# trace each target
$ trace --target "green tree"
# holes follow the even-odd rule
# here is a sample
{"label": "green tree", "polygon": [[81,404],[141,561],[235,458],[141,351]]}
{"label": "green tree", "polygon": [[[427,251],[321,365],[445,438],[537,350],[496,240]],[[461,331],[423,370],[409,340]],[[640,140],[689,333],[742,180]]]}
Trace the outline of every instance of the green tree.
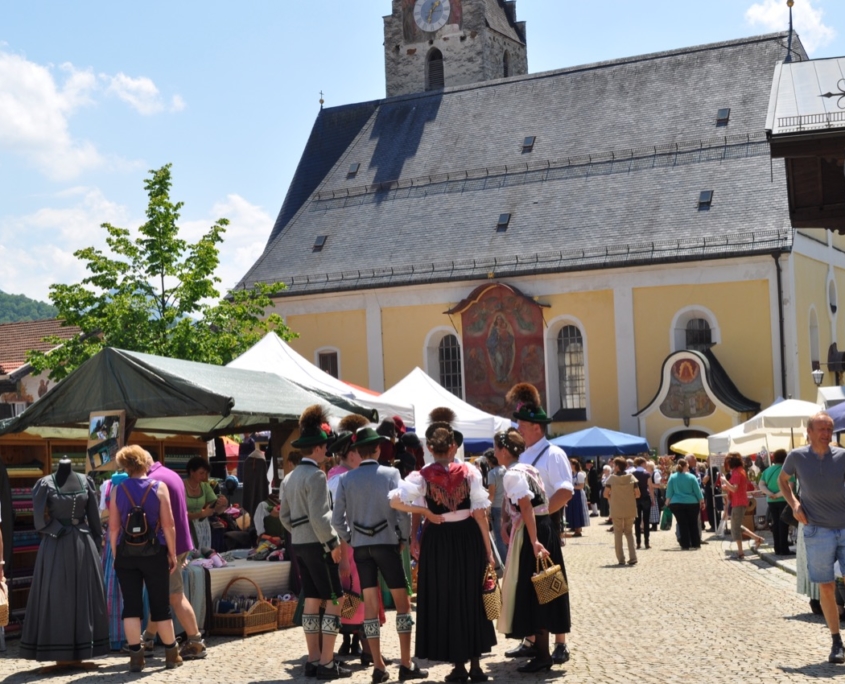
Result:
{"label": "green tree", "polygon": [[253,289],[232,291],[222,300],[216,286],[221,280],[213,275],[219,263],[219,249],[228,220],[219,218],[194,245],[179,237],[178,223],[183,202],[173,203],[170,198],[171,168],[169,164],[151,172],[144,185],[149,198],[145,222],[134,239],[129,230],[104,223],[110,255],[92,246],[78,251],[74,255],[85,263],[90,275],[77,284],[57,284],[50,287],[50,298],[64,324],[78,326],[82,332],[68,341],[46,338],[58,347],[48,353],[32,351],[26,357],[37,371],[49,370],[51,379],[60,380],[105,346],[215,364],[225,364],[253,345],[271,329],[285,339],[296,337],[276,314],[265,316],[265,309],[272,304],[271,295],[285,288],[282,283],[256,285]]}

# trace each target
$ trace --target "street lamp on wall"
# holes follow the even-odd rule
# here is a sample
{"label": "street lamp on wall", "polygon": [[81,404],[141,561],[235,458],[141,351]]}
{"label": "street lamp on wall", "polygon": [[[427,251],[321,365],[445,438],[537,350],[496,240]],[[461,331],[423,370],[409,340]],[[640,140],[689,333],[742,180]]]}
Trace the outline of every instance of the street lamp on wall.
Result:
{"label": "street lamp on wall", "polygon": [[814,370],[813,369],[812,374],[813,380],[816,386],[819,387],[821,386],[824,378],[824,371],[818,368]]}

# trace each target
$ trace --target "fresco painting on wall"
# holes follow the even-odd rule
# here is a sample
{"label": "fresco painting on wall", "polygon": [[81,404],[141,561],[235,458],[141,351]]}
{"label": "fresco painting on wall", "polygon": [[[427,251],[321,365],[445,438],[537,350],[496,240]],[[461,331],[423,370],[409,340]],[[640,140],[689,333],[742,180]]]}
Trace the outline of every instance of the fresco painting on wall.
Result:
{"label": "fresco painting on wall", "polygon": [[705,390],[702,379],[702,369],[698,362],[693,359],[687,358],[676,361],[672,366],[670,373],[670,386],[666,397],[660,406],[661,413],[668,418],[682,418],[703,417],[711,414],[715,411],[716,407]]}
{"label": "fresco painting on wall", "polygon": [[545,368],[543,338],[544,324],[540,306],[534,301],[508,286],[497,284],[479,287],[450,313],[461,313],[467,402],[487,412],[505,416],[511,414],[505,405],[504,397],[510,387],[517,382],[531,382],[545,397]]}

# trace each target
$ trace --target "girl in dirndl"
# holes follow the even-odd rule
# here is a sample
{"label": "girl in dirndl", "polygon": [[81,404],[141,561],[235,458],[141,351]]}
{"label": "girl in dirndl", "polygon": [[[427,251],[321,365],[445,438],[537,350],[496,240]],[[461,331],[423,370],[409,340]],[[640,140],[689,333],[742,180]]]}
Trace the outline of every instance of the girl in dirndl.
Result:
{"label": "girl in dirndl", "polygon": [[516,429],[510,428],[505,432],[496,433],[494,440],[497,458],[507,469],[503,479],[505,494],[504,505],[512,524],[502,590],[503,600],[502,612],[497,625],[497,630],[511,638],[533,637],[537,655],[516,670],[523,673],[534,673],[551,669],[553,661],[549,648],[549,634],[567,633],[570,629],[570,609],[568,592],[545,604],[540,605],[531,578],[536,571],[538,559],[548,556],[553,564],[560,565],[565,578],[565,570],[558,536],[548,514],[548,501],[540,474],[533,466],[519,463],[519,457],[525,448],[524,440]]}

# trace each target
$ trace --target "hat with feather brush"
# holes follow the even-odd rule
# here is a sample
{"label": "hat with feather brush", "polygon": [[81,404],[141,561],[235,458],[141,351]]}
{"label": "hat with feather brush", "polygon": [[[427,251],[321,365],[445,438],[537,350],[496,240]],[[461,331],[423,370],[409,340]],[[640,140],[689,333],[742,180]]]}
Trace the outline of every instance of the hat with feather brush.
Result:
{"label": "hat with feather brush", "polygon": [[307,407],[301,415],[299,421],[300,437],[291,443],[291,446],[297,449],[307,447],[314,447],[326,444],[333,440],[332,431],[326,414],[323,406],[318,404]]}
{"label": "hat with feather brush", "polygon": [[430,423],[426,430],[425,436],[428,439],[437,428],[446,428],[453,432],[455,443],[459,448],[463,444],[464,438],[462,433],[453,427],[453,423],[457,420],[457,416],[451,408],[445,407],[437,407],[430,412],[429,417]]}
{"label": "hat with feather brush", "polygon": [[541,404],[541,398],[539,392],[535,386],[529,383],[519,383],[510,389],[506,395],[506,402],[514,408],[513,417],[515,420],[541,424],[547,424],[553,421],[548,417]]}

